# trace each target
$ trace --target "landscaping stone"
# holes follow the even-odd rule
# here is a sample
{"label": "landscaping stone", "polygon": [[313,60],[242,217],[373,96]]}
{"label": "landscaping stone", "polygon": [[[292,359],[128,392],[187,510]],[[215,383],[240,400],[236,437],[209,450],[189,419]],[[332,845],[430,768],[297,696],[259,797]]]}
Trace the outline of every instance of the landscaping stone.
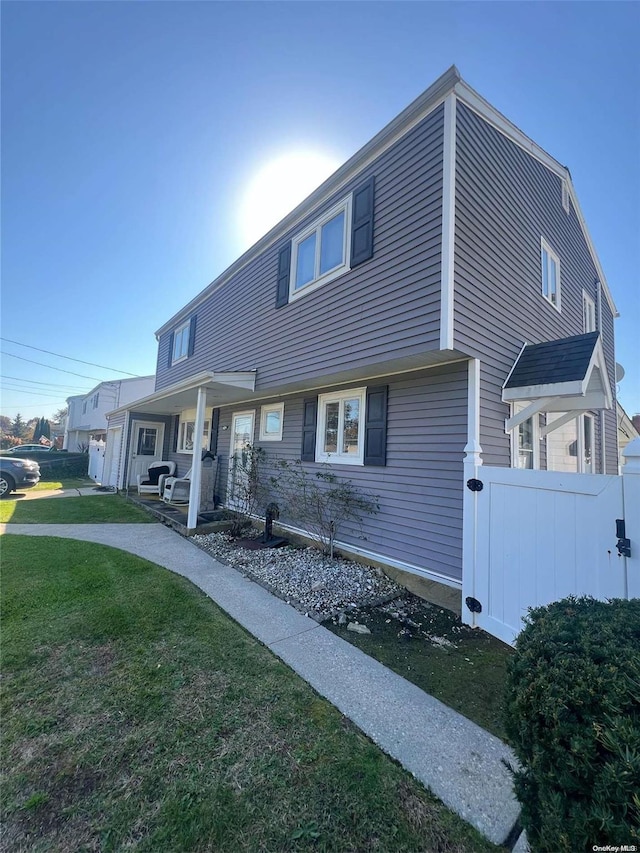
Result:
{"label": "landscaping stone", "polygon": [[361,634],[370,634],[371,632],[369,628],[364,625],[357,623],[352,623],[352,622],[347,625],[347,630],[350,631]]}

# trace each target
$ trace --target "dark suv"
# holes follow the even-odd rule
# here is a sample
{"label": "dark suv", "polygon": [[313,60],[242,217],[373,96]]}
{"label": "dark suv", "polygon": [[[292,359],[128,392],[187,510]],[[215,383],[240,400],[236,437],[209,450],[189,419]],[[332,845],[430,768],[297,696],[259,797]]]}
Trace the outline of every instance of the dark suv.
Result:
{"label": "dark suv", "polygon": [[0,456],[0,498],[10,494],[13,491],[17,489],[26,489],[37,485],[40,479],[40,469],[38,463],[32,460],[4,456]]}

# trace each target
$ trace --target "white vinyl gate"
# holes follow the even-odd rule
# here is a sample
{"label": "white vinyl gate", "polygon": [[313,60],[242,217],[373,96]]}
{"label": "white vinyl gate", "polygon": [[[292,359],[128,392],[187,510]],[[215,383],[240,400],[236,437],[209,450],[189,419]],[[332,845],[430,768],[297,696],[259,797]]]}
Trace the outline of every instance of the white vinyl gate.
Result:
{"label": "white vinyl gate", "polygon": [[99,483],[102,483],[105,452],[106,443],[102,440],[97,440],[91,439],[89,445],[89,456],[88,473],[90,478]]}
{"label": "white vinyl gate", "polygon": [[[465,501],[465,554],[463,576],[463,619],[508,643],[513,643],[529,607],[544,605],[569,595],[590,595],[599,599],[639,597],[640,592],[640,476],[629,463],[623,471],[624,476],[559,473],[478,466],[474,471],[476,482],[482,484],[481,490],[471,491],[467,483]],[[620,519],[625,523],[624,539],[629,539],[630,557],[621,556],[617,539],[623,535],[615,522]]]}

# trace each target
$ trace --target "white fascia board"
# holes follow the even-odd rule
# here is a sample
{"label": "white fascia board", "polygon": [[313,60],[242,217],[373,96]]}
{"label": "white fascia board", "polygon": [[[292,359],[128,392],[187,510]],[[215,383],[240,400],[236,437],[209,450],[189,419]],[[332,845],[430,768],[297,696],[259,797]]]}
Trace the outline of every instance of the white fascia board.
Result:
{"label": "white fascia board", "polygon": [[197,309],[200,304],[258,256],[276,243],[331,195],[340,191],[343,187],[438,107],[442,104],[457,82],[462,79],[456,66],[451,66],[427,89],[348,160],[341,167],[263,237],[155,332],[156,339]]}
{"label": "white fascia board", "polygon": [[589,381],[594,367],[597,366],[600,373],[605,395],[607,409],[612,408],[613,402],[613,395],[605,360],[601,336],[598,336],[586,374],[586,391],[589,391]]}
{"label": "white fascia board", "polygon": [[[502,387],[503,391],[509,380],[523,352],[528,344],[525,340],[522,345],[522,346],[504,382]],[[504,395],[503,398],[504,401]]]}
{"label": "white fascia board", "polygon": [[138,400],[133,401],[106,414],[109,417],[119,413],[138,409],[146,405],[166,399],[176,394],[212,384],[221,384],[245,389],[251,391],[255,390],[256,371],[220,372],[205,371],[195,375]]}
{"label": "white fascia board", "polygon": [[456,155],[456,97],[451,93],[445,98],[444,106],[443,190],[441,268],[440,350],[450,350],[454,349],[454,260],[455,238],[455,191]]}
{"label": "white fascia board", "polygon": [[502,396],[503,402],[509,402],[533,400],[540,398],[551,398],[561,396],[575,396],[584,394],[586,389],[585,383],[579,379],[574,381],[517,387],[508,389],[503,389]]}
{"label": "white fascia board", "polygon": [[614,317],[618,317],[619,313],[614,302],[581,209],[568,168],[562,165],[510,121],[467,84],[461,80],[455,85],[454,91],[461,101],[483,118],[500,132],[540,162],[566,182],[574,209],[593,262]]}
{"label": "white fascia board", "polygon": [[600,390],[595,392],[588,392],[583,395],[568,397],[563,397],[553,398],[553,401],[545,407],[545,411],[549,412],[582,411],[597,411],[611,408],[606,399],[605,394]]}

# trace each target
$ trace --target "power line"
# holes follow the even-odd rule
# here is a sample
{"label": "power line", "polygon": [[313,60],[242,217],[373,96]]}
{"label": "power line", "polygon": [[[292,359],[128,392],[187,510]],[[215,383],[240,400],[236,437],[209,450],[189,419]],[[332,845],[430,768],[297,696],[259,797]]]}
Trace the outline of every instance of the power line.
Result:
{"label": "power line", "polygon": [[49,397],[53,399],[64,399],[61,392],[58,394],[51,394],[41,391],[40,392],[36,391],[22,390],[24,389],[19,388],[4,386],[5,390],[12,393],[25,394]]}
{"label": "power line", "polygon": [[61,358],[84,364],[91,366],[94,366],[114,372],[121,373],[133,377],[137,377],[138,374],[129,373],[129,372],[86,361],[66,356],[50,351],[29,345],[24,344],[4,337],[0,337],[0,340],[48,354]]}
{"label": "power line", "polygon": [[59,383],[50,383],[36,380],[32,380],[22,377],[18,377],[1,374],[0,378],[3,379],[13,380],[50,387],[58,387],[62,389],[84,390],[84,386],[71,386]]}
{"label": "power line", "polygon": [[62,372],[99,382],[103,382],[104,380],[98,378],[76,373],[39,362],[35,361],[13,354],[1,351],[1,354],[7,356],[31,363],[61,372]]}

